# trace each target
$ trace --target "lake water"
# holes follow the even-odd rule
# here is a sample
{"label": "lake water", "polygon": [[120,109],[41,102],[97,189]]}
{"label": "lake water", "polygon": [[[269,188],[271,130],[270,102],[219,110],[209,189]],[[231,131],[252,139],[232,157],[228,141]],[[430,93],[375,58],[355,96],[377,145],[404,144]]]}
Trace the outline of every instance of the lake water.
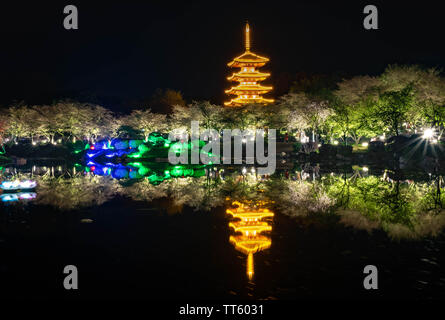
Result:
{"label": "lake water", "polygon": [[[2,168],[1,181],[27,180],[36,181],[38,186],[30,190],[3,191],[0,206],[0,289],[3,297],[17,298],[96,299],[237,299],[370,298],[376,299],[407,298],[426,299],[443,298],[445,287],[445,238],[443,233],[444,217],[444,185],[442,175],[426,173],[395,173],[381,169],[350,167],[332,172],[314,165],[296,165],[294,169],[281,170],[271,177],[258,177],[253,167],[214,167],[196,168],[152,166],[135,162],[128,167],[43,165]],[[63,287],[63,267],[74,264],[79,270],[79,290],[66,291]],[[374,265],[378,268],[379,290],[364,290],[363,285],[365,265]]]}

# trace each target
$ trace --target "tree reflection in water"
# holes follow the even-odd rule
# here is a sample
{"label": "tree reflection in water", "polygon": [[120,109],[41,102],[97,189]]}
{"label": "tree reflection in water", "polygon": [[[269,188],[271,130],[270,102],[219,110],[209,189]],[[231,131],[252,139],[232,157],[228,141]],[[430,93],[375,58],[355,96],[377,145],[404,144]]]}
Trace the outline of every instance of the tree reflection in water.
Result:
{"label": "tree reflection in water", "polygon": [[382,175],[372,175],[362,168],[354,167],[354,171],[340,174],[320,174],[320,168],[305,166],[303,170],[297,171],[293,174],[278,172],[270,177],[261,177],[255,174],[255,168],[206,168],[202,176],[180,176],[164,175],[160,180],[146,177],[115,179],[110,175],[99,175],[87,170],[70,170],[58,175],[52,170],[32,170],[31,174],[16,173],[16,169],[1,173],[1,180],[12,179],[35,179],[38,183],[34,191],[37,195],[35,199],[21,200],[15,201],[23,203],[29,201],[39,205],[50,205],[62,210],[71,210],[100,205],[118,195],[124,196],[134,200],[150,202],[162,198],[167,200],[181,212],[184,205],[200,211],[205,211],[224,206],[227,200],[240,202],[244,204],[263,203],[270,210],[297,217],[337,215],[341,223],[356,228],[370,231],[381,228],[394,238],[415,238],[437,235],[445,225],[445,211],[444,180],[442,175],[430,175],[415,182],[411,179],[403,178],[402,173],[385,171]]}
{"label": "tree reflection in water", "polygon": [[[434,177],[430,182],[416,182],[406,179],[400,179],[400,173],[389,174],[386,170],[382,177],[365,174],[367,173],[357,169],[353,174],[328,174],[314,180],[305,179],[303,174],[299,174],[297,181],[281,180],[275,181],[270,184],[270,195],[276,202],[281,212],[294,216],[305,216],[313,214],[336,214],[340,217],[340,221],[346,225],[370,231],[377,228],[381,228],[394,238],[417,238],[425,236],[435,236],[445,227],[445,198],[443,194],[443,176]],[[280,189],[285,191],[280,193]]]}
{"label": "tree reflection in water", "polygon": [[85,175],[81,174],[75,174],[77,175],[53,177],[55,176],[42,176],[37,178],[38,185],[36,189],[37,195],[35,203],[43,205],[50,205],[62,210],[70,210],[93,206],[102,204],[111,199],[120,192],[121,188],[117,180],[112,179],[111,177],[97,176],[90,174]]}

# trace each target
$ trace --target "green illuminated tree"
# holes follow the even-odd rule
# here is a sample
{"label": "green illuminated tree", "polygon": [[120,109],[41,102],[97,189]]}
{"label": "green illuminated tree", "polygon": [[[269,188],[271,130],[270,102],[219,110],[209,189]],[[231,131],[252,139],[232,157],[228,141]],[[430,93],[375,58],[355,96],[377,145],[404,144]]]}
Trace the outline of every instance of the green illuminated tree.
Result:
{"label": "green illuminated tree", "polygon": [[403,131],[403,124],[407,122],[408,120],[410,110],[414,107],[414,94],[412,85],[408,85],[399,91],[387,91],[379,95],[377,102],[372,104],[369,109],[366,116],[368,123],[368,127],[375,131],[381,130],[382,133],[386,128],[390,134],[397,136]]}
{"label": "green illuminated tree", "polygon": [[355,144],[359,143],[362,137],[371,137],[376,133],[368,127],[364,118],[369,105],[376,101],[378,95],[378,91],[381,81],[377,78],[366,76],[358,76],[350,79],[344,80],[338,84],[338,89],[334,93],[335,97],[333,107],[335,111],[328,121],[332,127],[334,135],[341,138],[346,145],[348,137],[353,139]]}
{"label": "green illuminated tree", "polygon": [[413,92],[413,99],[412,103],[414,107],[408,110],[408,116],[406,120],[407,125],[412,128],[428,125],[438,127],[441,133],[443,132],[444,113],[443,111],[445,103],[445,79],[440,76],[440,71],[434,68],[424,69],[416,65],[408,66],[390,65],[381,76],[382,88],[382,92],[393,91],[400,91],[408,86],[412,86]]}
{"label": "green illuminated tree", "polygon": [[433,126],[438,128],[438,139],[440,140],[442,137],[445,130],[445,105],[441,105],[429,103],[425,103],[423,110],[423,114],[425,118],[426,122]]}

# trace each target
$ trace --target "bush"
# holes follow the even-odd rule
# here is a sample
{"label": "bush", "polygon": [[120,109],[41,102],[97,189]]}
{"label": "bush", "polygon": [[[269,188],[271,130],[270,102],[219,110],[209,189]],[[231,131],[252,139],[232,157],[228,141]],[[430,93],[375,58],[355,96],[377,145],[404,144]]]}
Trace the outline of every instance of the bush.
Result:
{"label": "bush", "polygon": [[349,145],[346,146],[342,145],[338,145],[337,148],[337,154],[340,154],[344,156],[353,154],[352,153],[353,147]]}
{"label": "bush", "polygon": [[334,156],[337,154],[337,150],[336,146],[329,144],[323,144],[320,148],[319,150],[321,155],[324,156]]}
{"label": "bush", "polygon": [[410,138],[404,136],[393,136],[387,140],[387,144],[386,146],[388,151],[391,152],[400,152],[409,147],[410,143],[409,144]]}
{"label": "bush", "polygon": [[66,145],[68,149],[72,152],[78,151],[79,152],[84,150],[86,146],[87,143],[86,142],[81,140],[77,140],[77,141],[73,143],[74,142],[67,142]]}
{"label": "bush", "polygon": [[116,150],[124,150],[128,148],[129,146],[128,141],[119,140],[114,143],[114,148],[115,146]]}
{"label": "bush", "polygon": [[140,145],[141,145],[143,141],[141,140],[129,140],[129,146],[132,148],[136,148]]}
{"label": "bush", "polygon": [[383,142],[381,141],[373,141],[369,143],[368,150],[370,152],[376,152],[381,153],[385,152],[385,146]]}
{"label": "bush", "polygon": [[302,146],[301,142],[296,142],[293,144],[294,150],[296,153],[297,153],[301,151],[302,147]]}

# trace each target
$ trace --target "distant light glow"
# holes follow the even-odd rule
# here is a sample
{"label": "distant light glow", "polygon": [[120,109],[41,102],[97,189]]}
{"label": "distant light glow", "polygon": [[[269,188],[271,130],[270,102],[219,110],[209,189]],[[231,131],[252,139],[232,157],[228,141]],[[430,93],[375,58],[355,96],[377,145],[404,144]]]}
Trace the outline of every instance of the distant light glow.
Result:
{"label": "distant light glow", "polygon": [[22,181],[18,180],[13,180],[15,181],[4,181],[0,184],[0,188],[4,190],[11,190],[30,189],[34,188],[37,186],[37,182],[33,180],[26,180]]}
{"label": "distant light glow", "polygon": [[369,143],[367,142],[363,142],[362,145],[364,147],[368,147]]}
{"label": "distant light glow", "polygon": [[18,193],[11,193],[1,194],[0,197],[1,201],[4,202],[12,202],[20,200],[30,200],[36,198],[36,193],[30,192],[31,193],[25,192],[22,192]]}
{"label": "distant light glow", "polygon": [[426,129],[425,129],[423,134],[423,138],[426,139],[431,139],[434,135],[434,130],[430,128]]}

